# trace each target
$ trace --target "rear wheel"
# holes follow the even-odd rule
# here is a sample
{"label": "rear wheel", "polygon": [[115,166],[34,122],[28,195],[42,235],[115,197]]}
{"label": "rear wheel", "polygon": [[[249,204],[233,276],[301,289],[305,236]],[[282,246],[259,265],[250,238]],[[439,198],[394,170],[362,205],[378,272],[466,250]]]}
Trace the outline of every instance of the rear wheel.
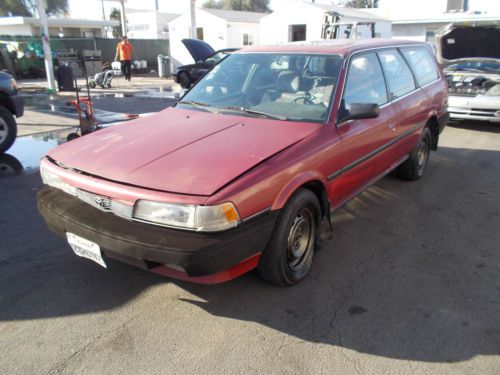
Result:
{"label": "rear wheel", "polygon": [[191,85],[191,80],[189,76],[186,72],[180,72],[178,78],[178,82],[182,88],[189,89]]}
{"label": "rear wheel", "polygon": [[6,151],[11,147],[15,140],[17,135],[17,125],[15,120],[13,116],[9,110],[1,105],[0,106],[0,154]]}
{"label": "rear wheel", "polygon": [[428,163],[429,158],[431,149],[431,134],[430,130],[426,127],[423,132],[420,141],[410,155],[410,156],[402,165],[398,167],[397,172],[398,177],[410,181],[414,181],[419,179],[423,176]]}
{"label": "rear wheel", "polygon": [[293,285],[304,279],[309,272],[313,261],[317,230],[320,216],[320,207],[316,196],[310,191],[306,189],[299,189],[290,199],[278,217],[271,239],[261,257],[258,267],[258,271],[261,277],[268,282],[280,286],[288,286]]}

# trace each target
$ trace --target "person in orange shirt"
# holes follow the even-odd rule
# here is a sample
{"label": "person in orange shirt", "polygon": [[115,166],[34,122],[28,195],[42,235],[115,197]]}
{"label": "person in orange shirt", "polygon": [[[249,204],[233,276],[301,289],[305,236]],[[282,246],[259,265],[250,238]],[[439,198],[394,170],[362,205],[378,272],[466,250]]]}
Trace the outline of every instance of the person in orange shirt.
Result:
{"label": "person in orange shirt", "polygon": [[120,60],[122,73],[124,74],[126,80],[131,81],[131,56],[133,51],[137,61],[138,57],[131,43],[128,42],[127,36],[123,36],[122,41],[117,44],[116,50],[115,61]]}

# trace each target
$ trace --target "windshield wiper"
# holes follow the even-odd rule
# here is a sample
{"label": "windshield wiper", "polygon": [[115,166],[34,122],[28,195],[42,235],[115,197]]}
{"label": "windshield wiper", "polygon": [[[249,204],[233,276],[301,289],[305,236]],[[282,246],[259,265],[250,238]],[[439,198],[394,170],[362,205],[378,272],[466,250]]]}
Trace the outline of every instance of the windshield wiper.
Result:
{"label": "windshield wiper", "polygon": [[188,105],[195,107],[204,109],[207,111],[214,113],[218,113],[219,112],[215,109],[214,108],[210,108],[211,106],[210,104],[196,101],[181,101],[177,103],[179,104],[183,104]]}
{"label": "windshield wiper", "polygon": [[275,115],[250,109],[245,107],[232,106],[228,106],[226,107],[219,107],[220,109],[225,110],[236,111],[255,115],[268,118],[282,120],[288,120],[288,118],[284,116]]}

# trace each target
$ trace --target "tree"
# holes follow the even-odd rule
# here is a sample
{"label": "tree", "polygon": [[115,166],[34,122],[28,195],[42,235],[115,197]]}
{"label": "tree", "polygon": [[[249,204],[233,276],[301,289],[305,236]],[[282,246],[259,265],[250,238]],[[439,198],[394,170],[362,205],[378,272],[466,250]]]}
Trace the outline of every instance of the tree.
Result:
{"label": "tree", "polygon": [[113,26],[112,29],[112,34],[113,38],[117,39],[124,35],[122,31],[121,20],[121,13],[120,9],[116,8],[113,8],[109,15],[110,20],[116,20],[120,21],[120,25],[118,26]]}
{"label": "tree", "polygon": [[269,4],[269,0],[207,0],[203,5],[204,8],[211,8],[229,10],[245,11],[260,12],[270,12]]}
{"label": "tree", "polygon": [[[34,16],[38,16],[38,0],[2,0],[0,3],[0,14],[4,16],[22,16],[27,17]],[[46,0],[46,11],[48,15],[64,14],[68,12],[68,0]]]}

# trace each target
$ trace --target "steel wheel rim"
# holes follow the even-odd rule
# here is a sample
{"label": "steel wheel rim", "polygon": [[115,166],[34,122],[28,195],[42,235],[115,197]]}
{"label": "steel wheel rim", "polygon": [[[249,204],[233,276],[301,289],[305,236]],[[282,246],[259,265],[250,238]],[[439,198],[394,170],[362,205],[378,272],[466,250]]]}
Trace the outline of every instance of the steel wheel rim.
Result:
{"label": "steel wheel rim", "polygon": [[419,174],[423,173],[423,171],[425,168],[428,159],[429,153],[429,149],[428,144],[425,140],[420,143],[417,153],[417,170]]}
{"label": "steel wheel rim", "polygon": [[314,217],[311,211],[306,208],[304,208],[299,211],[295,217],[289,232],[287,243],[287,259],[288,267],[293,271],[300,269],[307,260],[314,244],[314,236],[315,232],[314,223]]}
{"label": "steel wheel rim", "polygon": [[4,142],[7,139],[9,131],[6,121],[2,118],[0,118],[0,144]]}

